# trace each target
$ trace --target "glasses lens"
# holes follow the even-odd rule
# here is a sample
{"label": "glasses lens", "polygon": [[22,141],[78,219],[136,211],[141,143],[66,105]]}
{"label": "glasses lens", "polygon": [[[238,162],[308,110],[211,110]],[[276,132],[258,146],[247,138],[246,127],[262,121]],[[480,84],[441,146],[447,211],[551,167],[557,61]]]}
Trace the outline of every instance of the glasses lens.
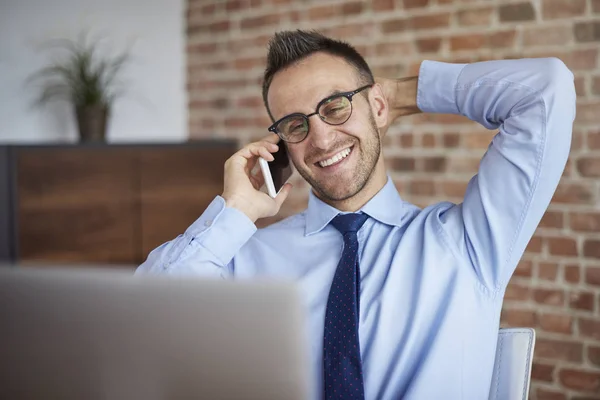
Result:
{"label": "glasses lens", "polygon": [[277,126],[277,130],[282,138],[284,140],[288,142],[298,142],[303,140],[306,136],[308,132],[308,122],[307,118],[300,116],[290,116],[281,121]]}
{"label": "glasses lens", "polygon": [[346,96],[342,96],[332,98],[325,103],[322,104],[319,110],[319,114],[322,120],[329,124],[336,125],[342,124],[348,120],[350,116],[352,110],[350,101]]}

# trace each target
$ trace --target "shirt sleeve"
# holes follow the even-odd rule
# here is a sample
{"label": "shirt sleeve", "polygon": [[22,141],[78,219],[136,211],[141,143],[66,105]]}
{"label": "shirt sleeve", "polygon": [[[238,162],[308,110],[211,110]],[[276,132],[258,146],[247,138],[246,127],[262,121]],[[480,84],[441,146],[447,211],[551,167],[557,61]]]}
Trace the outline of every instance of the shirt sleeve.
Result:
{"label": "shirt sleeve", "polygon": [[449,238],[455,252],[472,266],[481,282],[488,288],[495,291],[504,289],[553,196],[562,174],[568,157],[575,111],[576,98],[572,74],[562,62],[555,58],[492,61],[470,64],[449,64],[427,61],[421,65],[418,85],[417,104],[423,112],[453,113],[465,116],[489,129],[499,129],[482,159],[478,172],[469,183],[463,203],[455,206],[440,215],[442,230]]}
{"label": "shirt sleeve", "polygon": [[153,250],[148,256],[147,260],[137,268],[136,273],[166,274],[175,275],[196,275],[194,276],[227,278],[234,276],[234,256],[256,231],[256,226],[245,214],[234,208],[226,207],[225,201],[222,197],[217,196],[198,219],[181,235]]}

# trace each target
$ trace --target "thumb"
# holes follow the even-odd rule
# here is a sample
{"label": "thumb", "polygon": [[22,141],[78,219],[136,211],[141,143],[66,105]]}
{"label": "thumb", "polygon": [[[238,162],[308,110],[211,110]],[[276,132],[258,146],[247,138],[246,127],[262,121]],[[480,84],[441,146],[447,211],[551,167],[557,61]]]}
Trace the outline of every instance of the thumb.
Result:
{"label": "thumb", "polygon": [[287,198],[293,187],[294,186],[290,183],[286,183],[281,189],[277,196],[274,199],[278,207],[279,208],[280,208]]}

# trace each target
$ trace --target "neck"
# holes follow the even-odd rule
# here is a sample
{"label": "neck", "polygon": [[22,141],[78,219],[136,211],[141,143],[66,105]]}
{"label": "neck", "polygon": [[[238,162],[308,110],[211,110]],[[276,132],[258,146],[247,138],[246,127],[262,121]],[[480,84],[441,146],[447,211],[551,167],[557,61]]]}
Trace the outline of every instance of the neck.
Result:
{"label": "neck", "polygon": [[369,201],[384,187],[387,182],[387,177],[383,163],[383,158],[381,157],[377,164],[375,169],[365,185],[358,193],[346,199],[337,201],[323,198],[318,192],[313,189],[313,192],[320,200],[342,212],[355,212],[360,209]]}

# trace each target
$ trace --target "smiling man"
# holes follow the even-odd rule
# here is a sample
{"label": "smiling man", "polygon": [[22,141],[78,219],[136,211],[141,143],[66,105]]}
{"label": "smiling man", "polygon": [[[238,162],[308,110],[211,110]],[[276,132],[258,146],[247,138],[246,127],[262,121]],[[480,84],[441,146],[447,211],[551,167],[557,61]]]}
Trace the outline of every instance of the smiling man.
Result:
{"label": "smiling man", "polygon": [[[280,32],[271,40],[262,94],[273,123],[269,130],[275,133],[238,151],[225,164],[224,191],[181,236],[155,249],[138,272],[242,278],[265,276],[293,279],[300,284],[309,316],[312,365],[316,374],[315,399],[483,399],[488,398],[504,291],[557,186],[568,156],[575,105],[574,77],[559,59],[508,60],[456,65],[424,60],[416,77],[398,80],[375,79],[363,58],[351,46],[313,32]],[[490,129],[498,130],[460,204],[444,202],[421,209],[403,200],[388,177],[382,153],[382,137],[395,118],[418,112],[461,114]],[[286,146],[292,163],[312,188],[307,210],[259,231],[253,223],[259,218],[275,215],[292,188],[288,183],[274,200],[259,190],[263,183],[261,176],[251,174],[259,156],[271,161],[278,146]]]}

